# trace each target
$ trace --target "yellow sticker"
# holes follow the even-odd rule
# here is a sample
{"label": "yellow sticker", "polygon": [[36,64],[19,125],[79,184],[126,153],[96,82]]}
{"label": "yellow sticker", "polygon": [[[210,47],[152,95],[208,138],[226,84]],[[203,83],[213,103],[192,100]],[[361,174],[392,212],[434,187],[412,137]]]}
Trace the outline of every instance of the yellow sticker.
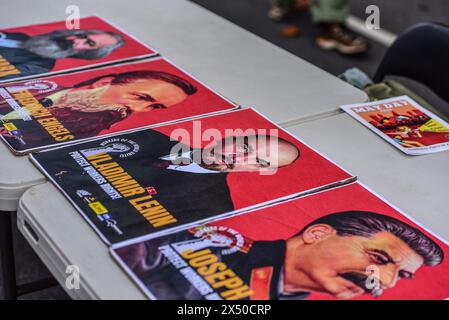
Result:
{"label": "yellow sticker", "polygon": [[109,211],[98,201],[97,201],[89,204],[89,206],[97,215],[101,215],[106,213]]}
{"label": "yellow sticker", "polygon": [[425,132],[437,132],[448,133],[449,131],[449,129],[444,126],[437,121],[433,119],[432,119],[420,127],[419,128],[420,131]]}
{"label": "yellow sticker", "polygon": [[4,125],[5,129],[9,132],[17,130],[17,128],[13,123],[9,122],[8,123],[4,123]]}

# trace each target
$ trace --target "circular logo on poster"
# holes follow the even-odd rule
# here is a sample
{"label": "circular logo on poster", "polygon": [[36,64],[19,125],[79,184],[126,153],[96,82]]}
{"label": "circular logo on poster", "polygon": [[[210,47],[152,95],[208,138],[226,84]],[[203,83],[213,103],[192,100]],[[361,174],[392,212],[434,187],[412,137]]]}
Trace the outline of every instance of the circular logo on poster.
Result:
{"label": "circular logo on poster", "polygon": [[140,151],[140,147],[135,141],[124,138],[113,138],[102,141],[98,147],[81,150],[82,154],[88,157],[101,153],[116,154],[121,158],[125,158],[130,157]]}
{"label": "circular logo on poster", "polygon": [[34,79],[36,80],[31,80],[24,82],[19,85],[13,85],[6,87],[9,92],[14,92],[26,90],[31,90],[35,91],[40,94],[49,92],[53,91],[58,88],[58,84],[54,81],[46,80]]}
{"label": "circular logo on poster", "polygon": [[243,236],[237,231],[227,227],[219,226],[203,226],[205,227],[198,228],[194,234],[195,237],[204,239],[209,242],[211,246],[218,247],[223,247],[221,254],[225,255],[229,255],[239,251],[245,246],[245,240]]}

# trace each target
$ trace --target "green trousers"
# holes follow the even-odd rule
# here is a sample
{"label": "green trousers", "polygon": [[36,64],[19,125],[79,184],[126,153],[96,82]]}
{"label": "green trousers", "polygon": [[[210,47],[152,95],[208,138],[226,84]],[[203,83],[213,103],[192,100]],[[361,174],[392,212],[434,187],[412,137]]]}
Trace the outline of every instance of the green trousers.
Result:
{"label": "green trousers", "polygon": [[[317,24],[320,23],[325,23],[332,22],[343,23],[346,19],[349,13],[349,0],[310,0],[310,9],[312,16],[313,22]],[[278,0],[279,5],[289,10],[293,9],[295,6],[296,0]]]}
{"label": "green trousers", "polygon": [[310,9],[312,17],[314,23],[323,23],[332,22],[343,23],[346,19],[349,14],[349,0],[310,0]]}

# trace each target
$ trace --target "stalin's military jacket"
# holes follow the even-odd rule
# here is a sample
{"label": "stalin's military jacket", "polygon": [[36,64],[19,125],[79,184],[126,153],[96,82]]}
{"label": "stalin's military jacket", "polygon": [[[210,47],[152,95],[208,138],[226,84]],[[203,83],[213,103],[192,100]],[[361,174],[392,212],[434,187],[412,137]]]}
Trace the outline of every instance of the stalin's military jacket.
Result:
{"label": "stalin's military jacket", "polygon": [[262,300],[293,299],[298,300],[307,298],[310,294],[303,292],[292,294],[282,294],[282,272],[286,249],[286,244],[285,240],[271,241],[252,241],[241,236],[235,231],[225,227],[213,226],[203,226],[135,244],[118,250],[118,254],[129,268],[133,271],[150,296],[157,299],[187,299],[192,300],[217,299]]}

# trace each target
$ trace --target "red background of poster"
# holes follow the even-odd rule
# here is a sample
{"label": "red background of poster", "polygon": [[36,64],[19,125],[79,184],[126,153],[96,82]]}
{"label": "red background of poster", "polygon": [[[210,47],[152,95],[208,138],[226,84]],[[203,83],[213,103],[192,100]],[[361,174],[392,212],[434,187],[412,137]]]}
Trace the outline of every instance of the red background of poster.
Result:
{"label": "red background of poster", "polygon": [[[95,64],[104,63],[146,55],[151,55],[156,53],[155,51],[145,46],[100,18],[95,16],[80,18],[80,29],[86,30],[88,29],[110,31],[116,32],[122,36],[126,43],[121,47],[115,50],[109,55],[101,59],[93,60],[74,59],[70,58],[62,59],[57,60],[55,66],[52,71],[57,71],[70,69],[79,67],[83,67]],[[30,36],[48,33],[57,30],[66,30],[65,20],[56,22],[19,27],[0,30],[3,32],[13,32],[24,33]]]}
{"label": "red background of poster", "polygon": [[[386,289],[379,299],[445,299],[449,297],[449,247],[441,241],[424,230],[357,183],[298,199],[279,205],[252,212],[233,218],[223,220],[210,224],[230,227],[246,237],[255,240],[272,240],[287,239],[293,236],[301,230],[308,224],[320,217],[333,213],[356,210],[361,211],[369,211],[391,216],[419,229],[434,240],[444,251],[445,259],[440,265],[433,267],[424,266],[418,269],[413,280],[399,280],[394,288]],[[334,299],[330,296],[323,294],[312,294],[309,299]],[[366,294],[355,299],[375,299]]]}
{"label": "red background of poster", "polygon": [[[256,129],[267,129],[268,134],[270,129],[278,129],[279,136],[295,144],[299,148],[301,155],[294,163],[278,170],[275,175],[262,175],[253,172],[249,173],[241,172],[228,174],[227,180],[235,208],[238,209],[311,189],[350,178],[352,176],[341,169],[305,145],[252,110],[246,109],[218,116],[207,117],[201,120],[201,130],[212,128],[219,130],[224,136],[224,130],[228,128],[245,130],[251,128]],[[173,125],[165,126],[154,129],[169,136],[175,128],[184,128],[189,132],[191,140],[193,139],[192,122],[188,121]],[[201,146],[193,144],[193,148],[204,147],[211,141],[203,141]]]}
{"label": "red background of poster", "polygon": [[[179,104],[171,106],[166,109],[154,109],[144,113],[133,114],[126,119],[113,125],[109,130],[103,130],[100,134],[107,134],[155,124],[213,112],[228,110],[237,107],[205,87],[172,64],[161,58],[156,58],[155,60],[132,63],[128,63],[111,67],[105,67],[98,69],[78,72],[68,75],[63,75],[44,78],[54,81],[61,87],[70,87],[81,82],[104,75],[139,70],[143,70],[164,71],[181,77],[195,85],[198,91]],[[50,95],[53,93],[49,92],[44,95]]]}

